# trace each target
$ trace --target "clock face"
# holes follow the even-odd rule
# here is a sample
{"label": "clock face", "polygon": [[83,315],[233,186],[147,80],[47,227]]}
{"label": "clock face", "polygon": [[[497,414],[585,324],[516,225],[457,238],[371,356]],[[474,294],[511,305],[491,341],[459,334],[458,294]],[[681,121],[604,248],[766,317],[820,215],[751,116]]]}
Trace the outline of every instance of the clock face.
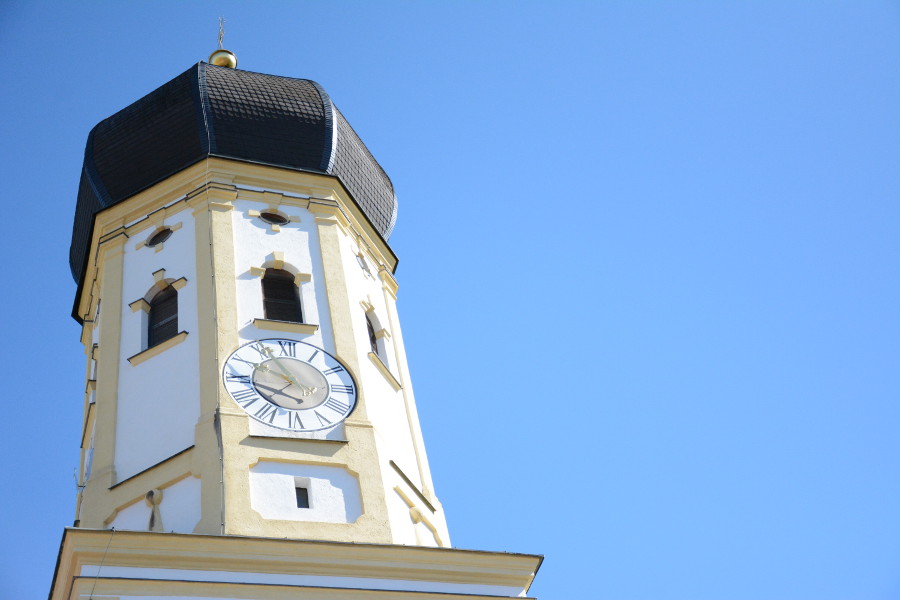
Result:
{"label": "clock face", "polygon": [[302,342],[286,339],[263,339],[242,345],[229,356],[223,371],[223,382],[231,397],[253,418],[268,425],[294,431],[316,431],[333,427],[345,419],[356,405],[356,387],[352,376],[337,359],[318,347]]}

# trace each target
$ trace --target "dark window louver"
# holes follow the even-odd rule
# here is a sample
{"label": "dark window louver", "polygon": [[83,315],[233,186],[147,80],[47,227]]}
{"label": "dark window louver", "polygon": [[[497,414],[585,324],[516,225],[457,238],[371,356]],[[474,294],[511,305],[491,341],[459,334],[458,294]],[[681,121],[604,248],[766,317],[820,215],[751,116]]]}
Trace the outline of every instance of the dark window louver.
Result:
{"label": "dark window louver", "polygon": [[287,271],[272,268],[266,270],[262,283],[265,319],[294,322],[302,322],[302,313],[298,287],[294,282],[294,275]]}
{"label": "dark window louver", "polygon": [[369,338],[370,343],[371,351],[377,355],[379,355],[378,348],[377,339],[374,327],[368,314],[366,316],[366,321]]}
{"label": "dark window louver", "polygon": [[174,287],[168,286],[154,296],[150,303],[148,330],[148,347],[152,347],[173,337],[178,333],[178,321],[177,292]]}

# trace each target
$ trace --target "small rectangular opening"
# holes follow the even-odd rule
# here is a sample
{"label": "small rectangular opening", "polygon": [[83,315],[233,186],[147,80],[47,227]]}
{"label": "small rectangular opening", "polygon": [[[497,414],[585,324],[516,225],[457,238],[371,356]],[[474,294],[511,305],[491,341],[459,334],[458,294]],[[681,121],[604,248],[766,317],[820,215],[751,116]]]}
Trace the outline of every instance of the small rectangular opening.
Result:
{"label": "small rectangular opening", "polygon": [[307,487],[298,486],[295,488],[296,494],[296,500],[298,508],[310,508],[309,499],[309,493]]}

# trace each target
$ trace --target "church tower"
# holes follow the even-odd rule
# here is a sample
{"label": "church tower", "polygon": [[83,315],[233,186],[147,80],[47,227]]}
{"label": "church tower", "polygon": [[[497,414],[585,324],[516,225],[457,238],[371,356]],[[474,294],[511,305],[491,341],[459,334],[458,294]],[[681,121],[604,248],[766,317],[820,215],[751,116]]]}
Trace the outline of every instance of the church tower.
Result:
{"label": "church tower", "polygon": [[417,414],[397,310],[396,257],[387,241],[396,220],[397,202],[391,181],[323,89],[316,82],[238,70],[231,54],[222,50],[200,63],[97,125],[87,139],[69,261],[78,286],[73,315],[81,324],[87,364],[76,521],[63,538],[50,600],[93,598],[489,598],[525,596],[540,562],[539,556],[453,549],[441,504],[435,494]]}

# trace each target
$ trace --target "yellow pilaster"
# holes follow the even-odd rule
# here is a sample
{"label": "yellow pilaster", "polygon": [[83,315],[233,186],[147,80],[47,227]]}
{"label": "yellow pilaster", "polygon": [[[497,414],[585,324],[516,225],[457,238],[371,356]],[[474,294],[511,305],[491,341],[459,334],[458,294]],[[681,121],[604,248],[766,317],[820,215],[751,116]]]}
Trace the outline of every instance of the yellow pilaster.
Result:
{"label": "yellow pilaster", "polygon": [[225,466],[222,413],[231,411],[229,403],[222,404],[227,395],[221,385],[219,373],[221,362],[237,344],[236,293],[234,279],[234,259],[231,211],[236,194],[232,187],[207,184],[206,190],[191,200],[195,226],[198,307],[203,307],[198,311],[200,414],[195,431],[194,476],[201,476],[201,521],[194,530],[199,533],[225,533],[227,495],[229,474]]}
{"label": "yellow pilaster", "polygon": [[99,339],[99,347],[95,355],[97,359],[97,377],[96,400],[97,422],[94,442],[93,463],[91,477],[85,484],[80,519],[83,526],[103,528],[110,509],[105,491],[116,483],[115,456],[117,404],[122,310],[124,247],[127,237],[124,233],[118,233],[103,240],[98,251],[100,296],[102,300],[101,329]]}

